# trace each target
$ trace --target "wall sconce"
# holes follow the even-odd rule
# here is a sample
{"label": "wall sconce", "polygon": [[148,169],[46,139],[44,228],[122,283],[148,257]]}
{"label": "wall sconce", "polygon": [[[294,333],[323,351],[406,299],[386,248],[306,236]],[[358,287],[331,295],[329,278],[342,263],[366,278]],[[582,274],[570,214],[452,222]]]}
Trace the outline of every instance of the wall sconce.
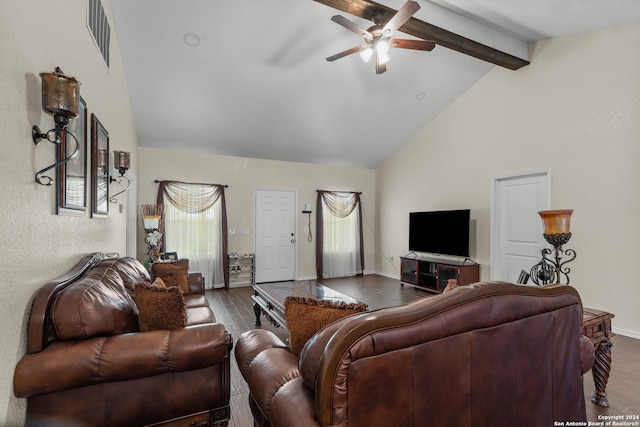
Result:
{"label": "wall sconce", "polygon": [[75,149],[73,153],[67,157],[39,171],[35,175],[35,181],[42,185],[50,186],[54,182],[52,178],[42,174],[47,171],[69,161],[77,155],[79,150],[79,145],[75,136],[67,130],[68,123],[70,118],[77,118],[79,114],[79,89],[80,83],[73,77],[65,75],[58,66],[54,72],[44,73],[40,73],[42,81],[42,109],[46,112],[54,116],[55,127],[43,134],[37,125],[32,126],[32,138],[33,142],[37,147],[42,139],[44,139],[56,144],[60,144],[60,134],[65,133],[70,136],[75,142]]}
{"label": "wall sconce", "polygon": [[[567,244],[571,237],[570,226],[570,219],[574,209],[566,209],[564,210],[551,210],[538,212],[543,222],[544,230],[543,236],[547,242],[553,246],[553,249],[546,248],[541,251],[542,257],[541,261],[532,268],[530,274],[532,281],[537,285],[545,285],[551,283],[560,283],[563,276],[566,280],[566,285],[570,282],[569,277],[570,269],[564,265],[572,261],[576,258],[576,252],[572,249],[562,249],[562,245]],[[553,254],[553,260],[547,257]],[[562,256],[568,257],[561,261]]]}
{"label": "wall sconce", "polygon": [[118,169],[120,176],[116,178],[109,176],[110,184],[114,182],[121,184],[123,179],[127,181],[127,185],[124,189],[110,197],[110,202],[117,203],[116,195],[117,196],[125,192],[129,189],[131,183],[129,179],[125,176],[126,171],[130,168],[130,152],[120,151],[114,150],[114,166]]}

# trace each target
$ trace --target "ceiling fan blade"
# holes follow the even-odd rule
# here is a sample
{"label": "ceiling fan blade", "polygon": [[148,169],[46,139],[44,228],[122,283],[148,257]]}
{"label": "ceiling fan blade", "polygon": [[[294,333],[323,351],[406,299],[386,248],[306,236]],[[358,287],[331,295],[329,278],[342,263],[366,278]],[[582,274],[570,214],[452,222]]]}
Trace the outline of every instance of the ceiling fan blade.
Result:
{"label": "ceiling fan blade", "polygon": [[335,15],[330,19],[335,22],[349,30],[363,37],[368,36],[366,37],[372,38],[371,34],[366,30],[362,28],[353,22],[344,17],[340,15]]}
{"label": "ceiling fan blade", "polygon": [[327,61],[331,62],[344,57],[360,51],[362,47],[361,46],[357,46],[339,53],[326,58]]}
{"label": "ceiling fan blade", "polygon": [[387,22],[382,31],[384,33],[388,30],[395,31],[409,20],[416,11],[420,9],[420,5],[416,1],[408,0],[398,11],[391,19]]}
{"label": "ceiling fan blade", "polygon": [[422,40],[395,39],[391,39],[389,43],[391,48],[400,48],[418,50],[427,51],[431,51],[436,45],[436,43],[432,41]]}

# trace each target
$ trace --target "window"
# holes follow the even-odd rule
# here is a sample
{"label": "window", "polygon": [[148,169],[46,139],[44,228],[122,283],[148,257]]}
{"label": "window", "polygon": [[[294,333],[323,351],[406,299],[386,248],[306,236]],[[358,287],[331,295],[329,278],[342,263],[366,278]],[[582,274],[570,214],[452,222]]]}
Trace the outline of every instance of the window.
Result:
{"label": "window", "polygon": [[362,228],[362,217],[360,199],[360,193],[350,192],[340,192],[318,191],[318,207],[317,254],[316,258],[318,278],[345,277],[363,274],[364,264]]}
{"label": "window", "polygon": [[176,252],[179,258],[189,258],[189,270],[201,272],[205,279],[205,284],[207,288],[223,285],[226,281],[226,232],[226,210],[224,200],[224,186],[205,184],[193,184],[170,181],[163,181],[159,190],[162,196],[162,202],[165,207],[164,219],[165,225],[165,252]]}

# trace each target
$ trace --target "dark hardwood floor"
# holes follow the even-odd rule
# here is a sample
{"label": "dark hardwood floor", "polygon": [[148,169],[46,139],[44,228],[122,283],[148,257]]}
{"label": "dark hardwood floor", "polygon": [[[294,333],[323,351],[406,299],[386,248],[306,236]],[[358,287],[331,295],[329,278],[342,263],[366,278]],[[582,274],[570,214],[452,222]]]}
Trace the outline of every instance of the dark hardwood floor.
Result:
{"label": "dark hardwood floor", "polygon": [[[610,407],[603,408],[590,402],[594,387],[591,373],[585,374],[584,385],[588,421],[599,421],[598,415],[640,415],[640,362],[637,357],[640,352],[640,340],[619,336],[612,337],[612,369],[607,389]],[[361,277],[333,279],[326,279],[321,282],[325,285],[368,304],[371,309],[403,304],[419,298],[433,296],[433,294],[408,286],[401,286],[398,280],[376,275],[366,275]],[[252,291],[250,286],[226,290],[222,289],[207,291],[207,296],[216,314],[217,320],[225,325],[235,340],[244,332],[254,328],[255,315],[251,298]],[[248,388],[242,377],[232,355],[231,368],[231,418],[230,427],[252,427],[253,423],[248,403]],[[271,330],[284,341],[287,337],[283,330],[273,326],[263,319],[261,329]]]}

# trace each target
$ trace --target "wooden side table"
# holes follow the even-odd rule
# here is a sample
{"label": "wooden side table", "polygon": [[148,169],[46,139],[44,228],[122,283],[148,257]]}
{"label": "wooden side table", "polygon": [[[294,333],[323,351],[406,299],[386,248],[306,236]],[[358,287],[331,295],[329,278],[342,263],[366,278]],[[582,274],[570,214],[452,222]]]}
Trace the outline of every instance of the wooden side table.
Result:
{"label": "wooden side table", "polygon": [[609,406],[605,389],[609,378],[611,366],[611,350],[612,344],[609,338],[615,335],[611,331],[611,320],[614,316],[613,314],[603,311],[587,308],[583,308],[583,334],[591,340],[595,348],[595,361],[592,369],[592,373],[595,386],[594,394],[591,400],[596,404],[605,407]]}

